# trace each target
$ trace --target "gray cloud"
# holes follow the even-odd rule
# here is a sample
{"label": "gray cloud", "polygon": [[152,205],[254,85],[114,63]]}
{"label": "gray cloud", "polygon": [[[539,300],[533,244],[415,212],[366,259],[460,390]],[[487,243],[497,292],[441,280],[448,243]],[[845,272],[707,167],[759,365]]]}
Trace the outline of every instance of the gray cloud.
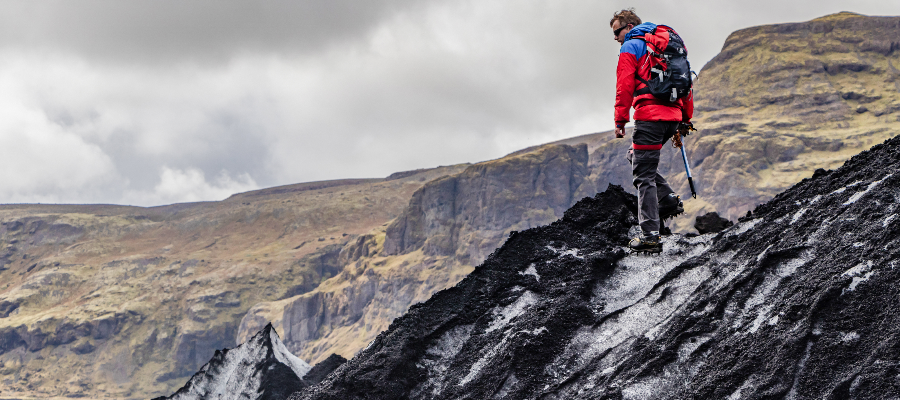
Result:
{"label": "gray cloud", "polygon": [[227,0],[165,0],[143,1],[93,0],[55,0],[39,1],[3,1],[0,16],[0,47],[65,49],[91,58],[102,58],[119,61],[168,62],[174,60],[221,61],[241,52],[287,52],[308,53],[326,46],[364,36],[373,27],[400,10],[416,7],[416,2],[408,0],[355,1],[349,0],[275,0],[253,1]]}
{"label": "gray cloud", "polygon": [[[0,10],[0,202],[110,202],[147,205],[222,198],[235,191],[314,180],[382,176],[401,170],[491,159],[523,147],[610,128],[618,46],[611,37],[607,21],[614,11],[632,5],[623,1],[598,2],[587,0],[513,2],[496,0],[239,2],[225,1],[170,1],[136,2],[71,0],[51,2],[2,2]],[[752,25],[806,20],[843,9],[838,1],[786,3],[767,0],[753,3],[648,0],[635,4],[644,20],[673,25],[687,41],[695,70],[717,53],[731,31]],[[900,14],[900,4],[858,0],[853,10],[871,14]]]}

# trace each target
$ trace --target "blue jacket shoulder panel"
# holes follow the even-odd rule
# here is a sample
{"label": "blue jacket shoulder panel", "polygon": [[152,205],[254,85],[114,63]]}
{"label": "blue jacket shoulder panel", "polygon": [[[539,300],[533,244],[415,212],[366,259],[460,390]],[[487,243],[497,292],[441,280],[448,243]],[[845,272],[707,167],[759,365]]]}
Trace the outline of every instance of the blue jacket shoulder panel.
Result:
{"label": "blue jacket shoulder panel", "polygon": [[644,56],[646,52],[646,46],[645,42],[639,39],[630,39],[623,44],[620,49],[620,53],[629,53],[634,55],[637,60]]}
{"label": "blue jacket shoulder panel", "polygon": [[639,36],[651,32],[656,28],[656,24],[645,22],[632,29],[626,36],[623,44],[620,49],[620,53],[629,53],[634,55],[638,60],[646,54],[646,46],[644,41],[639,39],[631,39],[635,36]]}

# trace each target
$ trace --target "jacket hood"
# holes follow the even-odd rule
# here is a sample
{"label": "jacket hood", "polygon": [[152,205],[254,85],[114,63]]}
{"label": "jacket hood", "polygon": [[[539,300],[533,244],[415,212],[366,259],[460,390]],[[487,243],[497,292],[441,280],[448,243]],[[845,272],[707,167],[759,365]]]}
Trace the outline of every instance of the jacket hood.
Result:
{"label": "jacket hood", "polygon": [[657,25],[649,22],[645,22],[631,29],[624,39],[626,42],[632,38],[632,37],[637,36],[643,35],[651,32],[655,29]]}

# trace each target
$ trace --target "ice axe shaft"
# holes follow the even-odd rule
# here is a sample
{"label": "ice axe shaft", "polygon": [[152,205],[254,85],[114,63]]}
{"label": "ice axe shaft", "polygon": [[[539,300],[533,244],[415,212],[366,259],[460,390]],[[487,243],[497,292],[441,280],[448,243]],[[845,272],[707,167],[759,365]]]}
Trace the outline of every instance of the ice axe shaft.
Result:
{"label": "ice axe shaft", "polygon": [[697,198],[695,187],[692,178],[692,176],[688,160],[686,153],[685,147],[683,144],[680,147],[683,160],[686,171],[687,177],[693,198]]}

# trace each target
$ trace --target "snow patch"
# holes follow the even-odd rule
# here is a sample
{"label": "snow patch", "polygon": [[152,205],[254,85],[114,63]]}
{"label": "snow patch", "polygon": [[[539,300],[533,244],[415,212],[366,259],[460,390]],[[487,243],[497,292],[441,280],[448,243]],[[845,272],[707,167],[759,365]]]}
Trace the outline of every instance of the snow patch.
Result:
{"label": "snow patch", "polygon": [[807,249],[800,253],[798,257],[779,263],[775,270],[775,274],[782,278],[793,275],[797,270],[797,269],[815,258],[815,252],[811,249]]}
{"label": "snow patch", "polygon": [[649,257],[638,255],[629,255],[618,261],[616,267],[608,278],[599,282],[594,288],[591,304],[603,305],[602,312],[608,314],[632,305],[641,300],[658,281],[669,271],[675,268],[684,261],[701,253],[707,248],[707,244],[695,237],[693,242],[663,238],[663,251],[659,256]]}
{"label": "snow patch", "polygon": [[842,332],[840,335],[840,340],[845,343],[852,342],[857,340],[861,337],[860,336],[857,332],[853,331],[852,332],[844,333]]}
{"label": "snow patch", "polygon": [[875,274],[875,271],[871,271],[872,265],[873,265],[872,261],[867,261],[865,264],[861,263],[846,271],[840,276],[845,277],[852,277],[852,280],[849,286],[842,291],[842,295],[850,291],[854,291],[859,284],[868,280],[871,276]]}
{"label": "snow patch", "polygon": [[522,294],[514,303],[498,310],[494,310],[495,319],[490,324],[485,332],[489,333],[508,325],[511,320],[518,316],[523,314],[527,309],[537,303],[540,298],[529,290]]}
{"label": "snow patch", "polygon": [[[683,271],[678,277],[651,291],[638,291],[634,293],[643,293],[637,302],[624,308],[621,313],[612,318],[606,319],[600,326],[583,328],[574,336],[566,350],[560,355],[560,359],[566,358],[578,363],[585,362],[638,336],[653,337],[659,333],[656,328],[664,327],[665,322],[676,311],[701,283],[708,279],[712,272],[708,265]],[[611,287],[611,293],[604,294],[605,298],[613,299],[617,288]],[[668,266],[669,271],[678,264]]]}
{"label": "snow patch", "polygon": [[534,263],[533,263],[529,265],[529,266],[525,271],[521,271],[517,273],[520,275],[524,275],[522,276],[530,275],[535,277],[535,278],[538,282],[540,281],[540,277],[536,270]]}
{"label": "snow patch", "polygon": [[270,339],[273,345],[273,351],[275,356],[278,361],[287,366],[299,377],[302,378],[312,369],[312,366],[295,356],[289,351],[280,339],[280,338],[273,328],[270,332]]}

